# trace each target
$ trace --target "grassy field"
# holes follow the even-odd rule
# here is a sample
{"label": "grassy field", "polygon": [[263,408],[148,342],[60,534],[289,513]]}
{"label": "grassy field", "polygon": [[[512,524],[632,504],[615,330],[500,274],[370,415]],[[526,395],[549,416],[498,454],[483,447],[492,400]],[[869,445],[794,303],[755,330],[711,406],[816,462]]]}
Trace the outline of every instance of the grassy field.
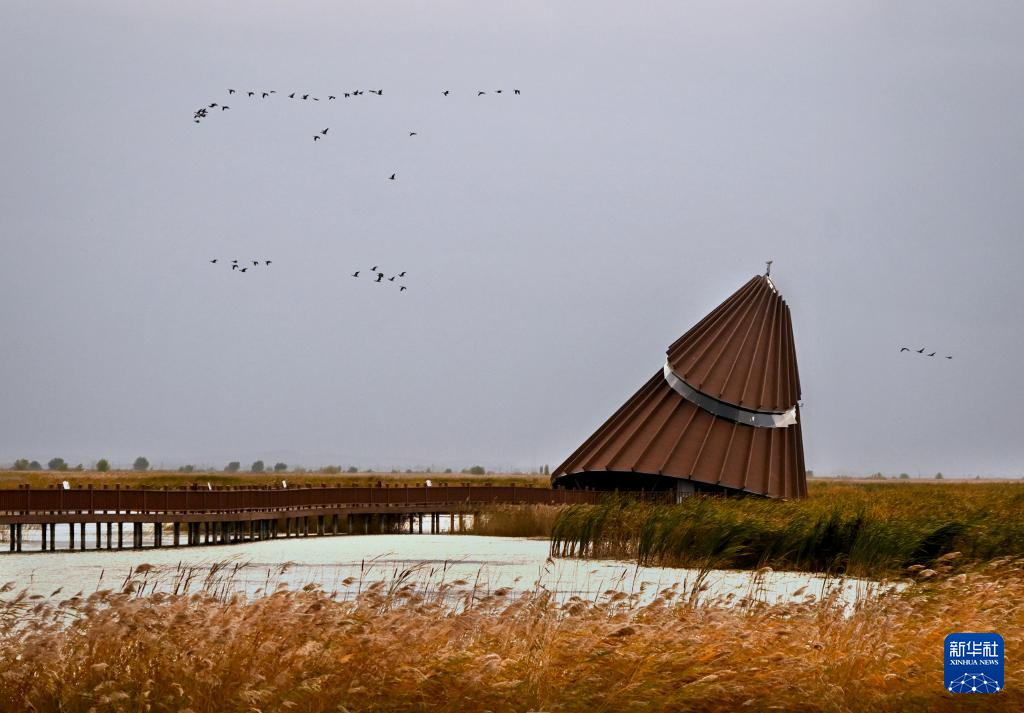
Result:
{"label": "grassy field", "polygon": [[890,592],[844,611],[837,601],[806,596],[803,602],[780,605],[695,600],[671,589],[644,606],[627,592],[607,592],[596,604],[577,600],[559,604],[543,588],[512,597],[508,591],[463,593],[457,602],[439,592],[427,595],[399,582],[374,586],[353,600],[341,601],[310,586],[300,591],[277,590],[251,600],[207,590],[193,595],[138,595],[146,588],[130,580],[121,590],[38,600],[19,595],[8,586],[0,596],[0,709],[77,713],[134,710],[204,713],[246,711],[360,712],[555,711],[559,712],[796,710],[813,712],[897,711],[929,713],[966,710],[1017,711],[1024,709],[1024,669],[1018,659],[1007,657],[1005,690],[988,696],[946,693],[943,684],[943,636],[956,631],[1000,632],[1008,651],[1019,651],[1024,642],[1024,575],[1020,561],[1007,558],[943,577],[922,578],[901,593]]}
{"label": "grassy field", "polygon": [[431,473],[395,473],[387,472],[333,473],[307,472],[261,473],[210,471],[183,473],[176,471],[112,471],[108,472],[86,471],[26,471],[0,470],[0,488],[16,488],[22,484],[36,488],[59,487],[65,479],[73,487],[120,487],[175,488],[194,485],[233,486],[278,486],[284,479],[293,487],[328,485],[333,486],[372,486],[380,482],[391,485],[423,485],[428,478],[435,485],[447,484],[454,485],[530,485],[534,487],[550,487],[550,479],[546,476],[525,474],[497,473],[483,475]]}
{"label": "grassy field", "polygon": [[894,575],[913,565],[932,566],[939,556],[958,550],[963,560],[979,562],[1005,555],[1024,555],[1024,484],[1017,482],[953,482],[939,483],[812,481],[807,499],[783,502],[752,498],[691,498],[678,505],[654,505],[620,499],[593,506],[575,506],[561,511],[552,529],[552,552],[564,556],[634,559],[646,564],[719,568],[772,568],[841,573],[875,578]]}

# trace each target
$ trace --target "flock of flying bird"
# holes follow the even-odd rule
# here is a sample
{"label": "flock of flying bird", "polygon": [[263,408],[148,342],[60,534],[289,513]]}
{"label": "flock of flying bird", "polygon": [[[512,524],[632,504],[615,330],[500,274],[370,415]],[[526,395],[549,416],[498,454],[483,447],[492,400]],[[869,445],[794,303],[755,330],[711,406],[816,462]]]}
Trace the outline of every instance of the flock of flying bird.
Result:
{"label": "flock of flying bird", "polygon": [[[221,112],[232,109],[229,105],[211,102],[194,112],[193,121],[198,125],[216,110]],[[339,93],[345,99],[362,96],[367,93],[383,97],[383,89],[355,90]],[[249,90],[245,92],[249,99],[259,98],[265,100],[279,93],[275,90]],[[285,95],[292,100],[319,102],[321,98],[296,91]],[[246,273],[251,267],[241,265],[238,260],[231,260],[231,270]],[[375,283],[384,283],[386,274],[379,271],[379,266],[375,265],[370,269],[376,276]],[[314,143],[327,137],[330,126],[313,135]],[[405,277],[406,270],[385,279],[388,282],[394,283],[396,279]],[[326,99],[331,102],[339,97],[335,94],[329,94]],[[261,261],[252,259],[252,267],[260,267]],[[441,95],[447,97],[452,94],[451,90],[442,90]],[[477,90],[476,97],[487,95],[487,91]],[[388,175],[387,180],[396,180],[397,172]],[[398,284],[399,292],[408,290],[406,285]],[[237,90],[229,88],[227,91],[228,95],[235,95]],[[358,279],[361,271],[357,270],[351,276]],[[501,88],[492,92],[498,95],[505,93]],[[263,260],[263,266],[271,265],[272,260]],[[521,95],[520,89],[513,89],[513,95]],[[409,137],[416,137],[418,133],[410,130]],[[211,259],[210,263],[217,264],[219,259]]]}
{"label": "flock of flying bird", "polygon": [[[926,348],[922,348],[918,350],[912,350],[907,347],[900,347],[900,353],[906,352],[919,354],[920,355],[931,357],[936,357],[937,352],[932,352],[928,354],[925,354]],[[952,361],[953,357],[948,355],[944,357]]]}
{"label": "flock of flying bird", "polygon": [[[245,273],[251,268],[248,266],[241,266],[239,260],[235,259],[230,262],[232,271],[236,270],[241,273]],[[380,283],[385,282],[385,273],[379,271],[379,265],[374,265],[370,271],[376,275],[375,283]],[[251,260],[253,268],[261,265],[268,266],[272,265],[272,260]],[[386,281],[394,283],[396,279],[405,277],[408,272],[404,270],[386,279]],[[400,292],[408,290],[406,285],[398,284]],[[351,275],[355,278],[359,278],[361,270],[358,270]],[[212,264],[217,264],[219,261],[218,257],[208,261]]]}
{"label": "flock of flying bird", "polygon": [[[379,266],[375,265],[370,270],[370,272],[376,275],[376,279],[372,281],[375,283],[382,283],[385,279],[385,273],[379,271]],[[386,281],[394,283],[397,278],[404,278],[406,275],[406,271],[403,271],[386,279],[388,280]],[[359,278],[361,270],[356,270],[351,276],[354,278]],[[401,292],[407,290],[407,286],[399,284],[399,291]]]}
{"label": "flock of flying bird", "polygon": [[[197,125],[210,116],[210,111],[218,109],[222,112],[231,108],[231,106],[213,102],[194,111],[193,120]],[[383,96],[383,89],[353,90],[349,92],[342,92],[341,96],[346,99],[363,95],[367,93]],[[277,94],[277,90],[261,91],[250,90],[246,92],[249,99],[257,98],[266,99]],[[286,95],[289,99],[319,102],[320,98],[307,93],[303,94],[297,91]],[[330,127],[327,127],[312,136],[314,143],[326,137]],[[477,97],[486,95],[488,91],[479,90],[475,93]],[[451,94],[451,90],[445,90],[440,93],[446,97]],[[228,88],[228,95],[236,95],[236,90]],[[328,101],[337,99],[338,95],[328,95]],[[501,88],[492,92],[499,95],[505,93]],[[513,89],[513,95],[521,95],[520,89]],[[388,180],[395,180],[396,174],[392,173]],[[409,132],[410,137],[416,136],[418,132]]]}
{"label": "flock of flying bird", "polygon": [[[230,262],[232,271],[238,270],[241,274],[246,272],[250,269],[248,266],[242,267],[237,259]],[[265,266],[270,266],[273,262],[270,260],[265,260],[261,261],[257,260],[252,260],[252,267],[259,267],[261,263]],[[216,264],[220,261],[217,257],[208,261],[212,264]]]}

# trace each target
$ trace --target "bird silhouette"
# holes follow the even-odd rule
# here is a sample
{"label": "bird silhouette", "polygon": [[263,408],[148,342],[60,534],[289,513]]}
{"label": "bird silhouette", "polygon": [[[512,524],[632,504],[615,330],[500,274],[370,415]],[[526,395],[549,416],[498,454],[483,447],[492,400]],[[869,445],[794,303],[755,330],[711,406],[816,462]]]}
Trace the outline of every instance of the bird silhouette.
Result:
{"label": "bird silhouette", "polygon": [[249,97],[253,97],[255,94],[255,92],[251,91],[249,91],[248,94]]}
{"label": "bird silhouette", "polygon": [[389,278],[388,277],[388,281],[394,282],[397,276],[393,276]]}
{"label": "bird silhouette", "polygon": [[406,271],[402,271],[398,276],[400,277],[404,277],[406,275]]}
{"label": "bird silhouette", "polygon": [[318,135],[313,135],[313,138],[314,142],[320,140],[322,136]]}
{"label": "bird silhouette", "polygon": [[419,134],[416,132],[409,132],[409,137],[416,136]]}
{"label": "bird silhouette", "polygon": [[336,98],[336,96],[330,95],[328,96],[328,100],[335,100]]}
{"label": "bird silhouette", "polygon": [[448,96],[450,92],[450,90],[445,90],[442,92],[443,96]]}
{"label": "bird silhouette", "polygon": [[272,262],[271,260],[265,260],[265,265],[269,266]]}
{"label": "bird silhouette", "polygon": [[396,173],[393,173],[389,178],[389,180],[395,180],[396,176]]}
{"label": "bird silhouette", "polygon": [[210,104],[209,104],[208,108],[214,108],[218,106],[219,105],[215,102]]}
{"label": "bird silhouette", "polygon": [[262,94],[262,98],[266,98],[270,95],[266,92],[263,92]]}
{"label": "bird silhouette", "polygon": [[911,351],[906,347],[902,347],[900,350],[901,354],[903,352],[907,352]]}
{"label": "bird silhouette", "polygon": [[929,354],[926,356],[933,357],[936,355],[936,352],[933,352]]}
{"label": "bird silhouette", "polygon": [[246,272],[249,268],[247,267],[243,268],[238,269],[243,273]]}
{"label": "bird silhouette", "polygon": [[235,93],[235,90],[229,88],[228,91],[229,95]]}
{"label": "bird silhouette", "polygon": [[238,269],[238,265],[233,263],[232,268],[234,270]]}
{"label": "bird silhouette", "polygon": [[325,137],[329,130],[329,127],[321,131],[321,135],[322,133]]}
{"label": "bird silhouette", "polygon": [[495,93],[500,94],[502,93],[502,90],[498,89],[500,90],[495,90]]}
{"label": "bird silhouette", "polygon": [[359,276],[360,271],[356,271],[356,272],[352,274],[352,277],[358,278]]}
{"label": "bird silhouette", "polygon": [[953,359],[953,356],[945,356],[946,359],[951,360]]}
{"label": "bird silhouette", "polygon": [[254,266],[258,266],[259,265],[259,261],[254,260],[252,261]]}
{"label": "bird silhouette", "polygon": [[485,94],[487,92],[483,91],[478,91],[477,97]]}
{"label": "bird silhouette", "polygon": [[400,286],[400,291],[404,291],[408,288],[407,287],[403,285],[404,286]]}
{"label": "bird silhouette", "polygon": [[923,354],[925,350],[925,348],[922,348],[916,351],[918,352],[916,353]]}
{"label": "bird silhouette", "polygon": [[218,259],[213,259],[209,261],[213,264],[216,264],[218,261]]}
{"label": "bird silhouette", "polygon": [[224,106],[221,106],[222,111],[230,109],[230,107],[226,105],[222,105]]}
{"label": "bird silhouette", "polygon": [[307,100],[309,96],[309,94],[305,94],[301,96],[303,100]]}
{"label": "bird silhouette", "polygon": [[345,93],[343,94],[344,98],[348,98],[352,95],[349,93]]}
{"label": "bird silhouette", "polygon": [[201,123],[199,119],[194,119],[194,123],[198,124]]}
{"label": "bird silhouette", "polygon": [[232,263],[238,263],[238,260],[232,260]]}
{"label": "bird silhouette", "polygon": [[313,100],[318,102],[319,100],[320,102],[320,99],[316,97],[313,97]]}
{"label": "bird silhouette", "polygon": [[383,274],[378,273],[377,280],[376,278],[375,282],[381,282],[383,278]]}
{"label": "bird silhouette", "polygon": [[289,98],[293,99],[295,98],[295,94],[294,92],[290,94],[289,93]]}
{"label": "bird silhouette", "polygon": [[515,96],[516,95],[520,95],[520,90],[516,89],[514,91]]}
{"label": "bird silhouette", "polygon": [[377,272],[379,266],[375,265],[371,270],[373,272]]}
{"label": "bird silhouette", "polygon": [[[375,92],[378,96],[382,96],[384,90],[380,89]],[[373,90],[370,90],[372,94],[373,92],[374,94]]]}

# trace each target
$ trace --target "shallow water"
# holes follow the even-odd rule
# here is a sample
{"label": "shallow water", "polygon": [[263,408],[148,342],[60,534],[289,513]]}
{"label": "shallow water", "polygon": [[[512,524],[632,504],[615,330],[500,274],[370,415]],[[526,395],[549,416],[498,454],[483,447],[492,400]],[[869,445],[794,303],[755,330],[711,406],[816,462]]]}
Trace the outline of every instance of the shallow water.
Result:
{"label": "shallow water", "polygon": [[[0,584],[14,582],[14,592],[27,588],[29,593],[63,598],[79,591],[87,593],[100,589],[119,589],[132,576],[145,591],[199,591],[204,585],[221,593],[237,592],[252,596],[286,585],[295,588],[313,584],[342,598],[354,595],[376,582],[409,584],[426,593],[450,586],[452,592],[475,591],[484,594],[502,588],[520,592],[543,586],[562,601],[574,597],[595,601],[614,592],[636,593],[638,601],[650,600],[659,592],[670,588],[684,597],[698,590],[700,600],[719,599],[737,601],[749,598],[771,604],[803,600],[809,594],[820,598],[831,593],[847,604],[878,591],[879,584],[863,580],[838,580],[805,573],[780,572],[712,571],[702,580],[697,570],[638,566],[624,561],[550,558],[548,540],[464,535],[396,535],[359,535],[259,541],[228,546],[40,553],[0,554]],[[139,575],[135,569],[144,563],[154,569]]]}

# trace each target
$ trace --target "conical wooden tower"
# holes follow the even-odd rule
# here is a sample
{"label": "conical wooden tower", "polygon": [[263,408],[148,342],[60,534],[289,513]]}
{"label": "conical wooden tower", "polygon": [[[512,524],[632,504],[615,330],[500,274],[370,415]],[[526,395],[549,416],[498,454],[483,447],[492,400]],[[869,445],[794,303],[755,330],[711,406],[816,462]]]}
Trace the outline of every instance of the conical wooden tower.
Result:
{"label": "conical wooden tower", "polygon": [[693,492],[745,492],[774,497],[800,497],[806,495],[806,479],[799,409],[800,387],[789,307],[767,275],[754,277],[669,347],[664,366],[552,474],[554,487],[632,490],[645,489],[674,490],[681,495]]}

